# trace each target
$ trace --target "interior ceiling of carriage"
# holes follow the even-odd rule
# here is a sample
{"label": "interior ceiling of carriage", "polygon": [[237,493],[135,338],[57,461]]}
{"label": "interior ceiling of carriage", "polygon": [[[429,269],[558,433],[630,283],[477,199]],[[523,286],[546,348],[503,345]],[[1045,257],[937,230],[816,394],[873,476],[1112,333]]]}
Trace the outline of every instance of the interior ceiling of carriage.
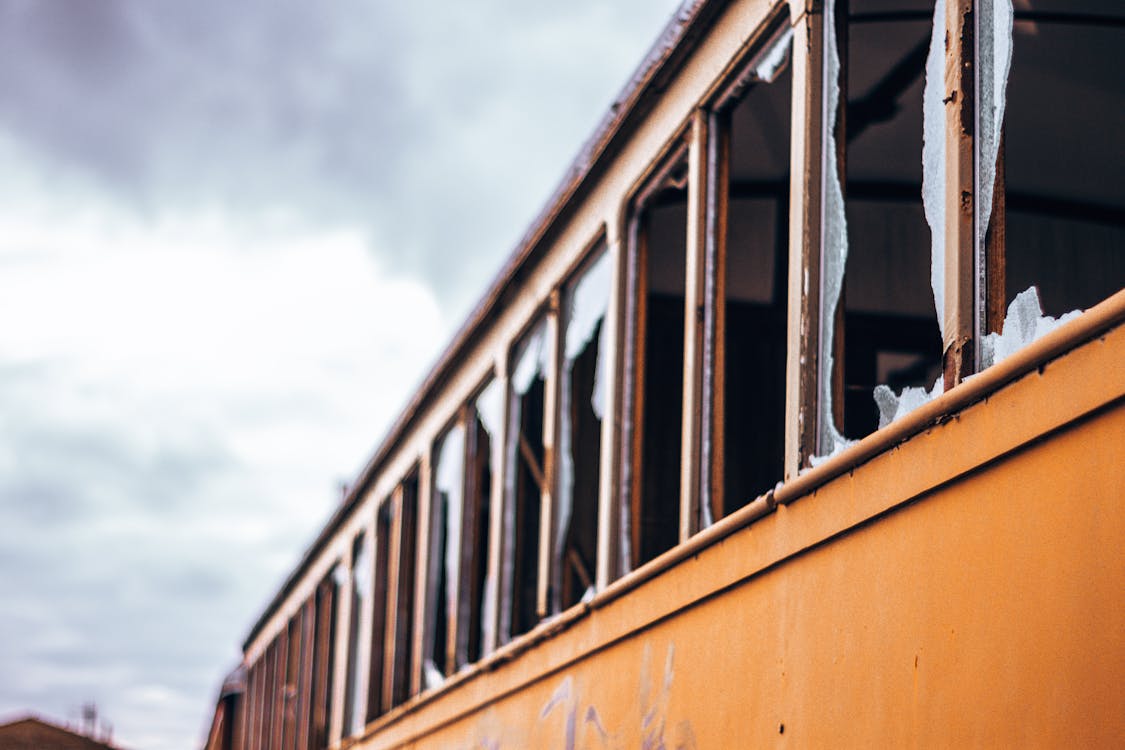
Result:
{"label": "interior ceiling of carriage", "polygon": [[[1125,213],[1125,182],[1118,173],[1124,147],[1119,133],[1125,132],[1125,65],[1120,65],[1119,47],[1125,43],[1125,3],[1115,0],[1015,0],[1014,44],[1007,121],[1019,125],[1010,127],[1006,146],[1009,185],[1019,193],[1087,203]],[[920,197],[924,69],[933,10],[933,0],[853,0],[850,4],[847,130],[847,180],[914,188]],[[734,183],[786,178],[789,154],[779,152],[776,144],[787,142],[782,127],[788,127],[788,86],[760,84],[752,93],[753,107],[739,107],[734,118],[734,138],[748,146],[736,151],[731,173]],[[1079,171],[1060,143],[1069,143],[1089,154],[1108,154],[1117,158],[1087,158]]]}

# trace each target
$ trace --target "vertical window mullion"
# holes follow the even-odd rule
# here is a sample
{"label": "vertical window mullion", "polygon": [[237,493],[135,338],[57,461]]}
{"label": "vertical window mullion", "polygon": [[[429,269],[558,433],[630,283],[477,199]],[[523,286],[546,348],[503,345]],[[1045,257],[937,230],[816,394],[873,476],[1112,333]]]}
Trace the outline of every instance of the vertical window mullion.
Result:
{"label": "vertical window mullion", "polygon": [[555,557],[555,531],[556,525],[554,496],[557,490],[556,444],[558,429],[559,376],[561,338],[560,333],[560,292],[556,290],[551,293],[547,314],[544,346],[547,352],[544,392],[543,431],[543,470],[544,480],[540,503],[539,553],[536,604],[539,619],[550,615],[551,583],[554,579],[553,572],[559,562]]}
{"label": "vertical window mullion", "polygon": [[709,180],[709,119],[706,112],[700,109],[693,114],[689,136],[685,257],[683,388],[681,427],[681,456],[679,542],[684,542],[700,528],[700,501],[702,484],[709,483],[710,467],[703,466],[701,459],[702,446],[709,438],[702,433],[701,414],[706,391],[703,387],[704,319],[706,315],[705,284],[707,270],[705,256],[709,226],[707,218],[710,195],[707,187]]}
{"label": "vertical window mullion", "polygon": [[944,326],[943,357],[944,387],[947,392],[975,370],[975,344],[979,310],[976,293],[976,267],[977,249],[975,212],[976,170],[974,131],[975,116],[975,0],[946,0],[945,33],[946,45],[945,68],[945,180]]}
{"label": "vertical window mullion", "polygon": [[790,223],[788,291],[788,332],[786,374],[785,481],[793,480],[810,457],[816,454],[819,433],[818,382],[820,351],[821,258],[823,206],[823,150],[825,146],[824,78],[825,32],[824,14],[794,7],[792,12],[800,14],[794,25],[793,58],[793,83],[791,115]]}

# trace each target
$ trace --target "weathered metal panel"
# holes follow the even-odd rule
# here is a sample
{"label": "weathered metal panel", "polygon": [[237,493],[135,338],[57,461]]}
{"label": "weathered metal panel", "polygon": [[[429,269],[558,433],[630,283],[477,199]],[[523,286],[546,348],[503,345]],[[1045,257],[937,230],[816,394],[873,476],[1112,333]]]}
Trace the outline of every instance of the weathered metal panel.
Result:
{"label": "weathered metal panel", "polygon": [[526,649],[513,648],[435,694],[422,697],[375,724],[361,747],[753,747],[793,741],[806,746],[1120,746],[1125,740],[1125,631],[1120,625],[1125,576],[1119,553],[1125,538],[1125,465],[1119,460],[1125,425],[1125,328],[1120,326],[1049,362],[938,424],[679,562],[621,596],[536,630]]}

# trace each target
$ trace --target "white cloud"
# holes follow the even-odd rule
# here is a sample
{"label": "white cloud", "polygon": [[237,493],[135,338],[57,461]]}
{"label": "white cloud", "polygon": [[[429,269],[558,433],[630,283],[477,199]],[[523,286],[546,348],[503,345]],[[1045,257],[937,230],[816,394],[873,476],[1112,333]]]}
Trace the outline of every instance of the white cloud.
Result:
{"label": "white cloud", "polygon": [[335,481],[352,479],[469,306],[479,296],[676,4],[676,0],[568,3],[382,4],[356,0],[314,5],[297,0],[40,2],[0,0],[0,248],[0,565],[1,713],[30,708],[66,719],[80,702],[96,698],[122,745],[155,749],[196,745],[218,685],[248,627],[338,501]]}

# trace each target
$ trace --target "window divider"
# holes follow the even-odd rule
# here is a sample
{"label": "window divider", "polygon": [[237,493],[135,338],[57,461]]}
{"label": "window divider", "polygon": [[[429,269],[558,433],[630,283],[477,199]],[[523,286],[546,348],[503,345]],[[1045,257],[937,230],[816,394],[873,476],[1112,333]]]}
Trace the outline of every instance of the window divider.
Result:
{"label": "window divider", "polygon": [[539,550],[536,606],[539,619],[544,618],[550,614],[550,588],[555,547],[554,541],[556,524],[554,498],[557,488],[557,459],[555,447],[557,442],[559,393],[562,337],[560,331],[561,292],[557,287],[550,293],[546,318],[546,345],[548,354],[544,379],[543,457],[541,493]]}
{"label": "window divider", "polygon": [[697,108],[692,117],[689,138],[687,194],[687,228],[685,272],[682,417],[679,543],[687,541],[700,527],[701,483],[709,483],[710,467],[704,466],[700,456],[704,445],[710,438],[702,434],[702,403],[705,396],[704,384],[705,312],[708,305],[706,295],[708,230],[713,228],[708,220],[709,176],[712,169],[709,157],[709,119],[705,110]]}
{"label": "window divider", "polygon": [[[428,566],[428,541],[430,532],[433,484],[432,479],[432,444],[428,444],[423,451],[417,468],[408,477],[413,476],[416,483],[414,490],[413,507],[416,529],[414,545],[414,559],[415,571],[414,582],[412,639],[409,645],[412,653],[409,696],[417,695],[424,690],[423,668],[425,657],[425,646],[424,631],[426,598],[423,594],[426,590],[426,583],[431,573]],[[404,506],[408,500],[404,491]],[[411,509],[404,507],[404,513]]]}
{"label": "window divider", "polygon": [[606,383],[601,436],[601,472],[599,476],[598,558],[596,574],[596,588],[600,591],[621,574],[620,565],[621,546],[619,536],[621,532],[622,522],[617,490],[619,486],[620,470],[618,466],[620,457],[621,421],[618,417],[618,408],[621,401],[621,383],[623,379],[622,348],[625,332],[624,307],[623,302],[626,298],[627,254],[623,245],[627,210],[627,202],[614,215],[606,228],[606,251],[611,267],[610,296],[603,326],[606,336],[604,344],[609,354],[604,360],[609,366],[609,371],[603,374]]}
{"label": "window divider", "polygon": [[402,504],[403,488],[401,483],[395,487],[389,500],[391,512],[390,539],[388,558],[388,574],[386,614],[386,623],[384,637],[385,669],[383,673],[382,706],[382,713],[389,711],[394,704],[395,677],[398,670],[399,655],[396,650],[396,636],[400,626],[401,614],[398,610],[399,592],[401,578],[399,572],[401,563],[402,545]]}
{"label": "window divider", "polygon": [[810,456],[816,455],[819,432],[818,383],[820,352],[821,257],[824,193],[825,101],[825,21],[823,12],[810,10],[795,4],[790,6],[794,15],[794,37],[792,50],[793,80],[791,115],[791,159],[787,346],[784,480],[792,481]]}
{"label": "window divider", "polygon": [[945,58],[945,182],[944,315],[943,368],[945,392],[949,390],[975,371],[975,333],[979,316],[975,290],[977,252],[975,208],[975,85],[975,0],[947,0],[945,20],[946,53]]}

